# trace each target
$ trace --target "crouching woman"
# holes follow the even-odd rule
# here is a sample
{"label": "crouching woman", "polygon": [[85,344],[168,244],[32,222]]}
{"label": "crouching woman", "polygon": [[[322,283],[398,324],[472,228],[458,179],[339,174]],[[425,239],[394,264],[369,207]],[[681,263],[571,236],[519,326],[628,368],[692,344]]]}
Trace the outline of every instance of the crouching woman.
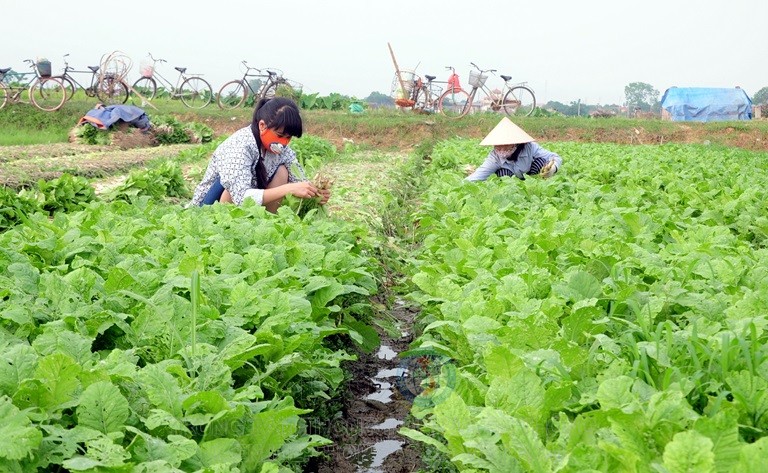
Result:
{"label": "crouching woman", "polygon": [[[231,202],[240,205],[249,197],[272,213],[276,212],[286,194],[305,199],[319,197],[322,206],[330,199],[330,190],[320,190],[307,180],[304,171],[289,144],[292,137],[302,137],[302,121],[297,105],[288,98],[261,99],[256,106],[251,124],[235,132],[217,147],[213,154],[203,178],[196,188],[190,206],[199,206],[222,202]],[[301,175],[295,175],[292,169],[294,165]]]}
{"label": "crouching woman", "polygon": [[551,178],[562,166],[562,159],[559,155],[540,146],[532,137],[505,116],[490,133],[481,141],[480,145],[493,147],[482,164],[470,175],[465,178],[469,181],[483,181],[494,174],[500,177],[507,177],[514,176],[524,181],[526,175],[538,175],[544,178]]}

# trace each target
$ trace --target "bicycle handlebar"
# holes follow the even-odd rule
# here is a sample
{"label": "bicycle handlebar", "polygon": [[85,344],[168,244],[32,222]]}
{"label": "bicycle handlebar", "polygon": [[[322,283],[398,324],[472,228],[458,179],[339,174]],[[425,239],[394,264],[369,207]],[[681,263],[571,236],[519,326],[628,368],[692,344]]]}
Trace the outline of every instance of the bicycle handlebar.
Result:
{"label": "bicycle handlebar", "polygon": [[242,63],[246,68],[246,70],[245,74],[249,76],[249,72],[253,71],[257,71],[257,73],[261,74],[261,70],[259,69],[248,65],[246,60],[243,60]]}
{"label": "bicycle handlebar", "polygon": [[472,62],[469,63],[478,70],[481,74],[487,72],[488,72],[494,73],[498,71],[495,69],[482,70],[481,68],[474,63]]}
{"label": "bicycle handlebar", "polygon": [[25,59],[24,62],[28,63],[33,72],[29,73],[24,73],[27,74],[33,74],[38,75],[38,70],[37,70],[35,61],[31,59]]}
{"label": "bicycle handlebar", "polygon": [[148,55],[153,62],[157,62],[166,63],[167,61],[163,59],[155,59],[150,52]]}

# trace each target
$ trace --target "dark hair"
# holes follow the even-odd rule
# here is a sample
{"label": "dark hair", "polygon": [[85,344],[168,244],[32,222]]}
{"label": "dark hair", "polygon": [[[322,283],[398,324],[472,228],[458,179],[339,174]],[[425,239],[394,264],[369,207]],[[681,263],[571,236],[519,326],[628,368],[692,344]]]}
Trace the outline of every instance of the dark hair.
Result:
{"label": "dark hair", "polygon": [[266,188],[268,178],[263,160],[263,156],[262,152],[263,144],[260,137],[259,123],[262,119],[268,128],[275,130],[281,130],[283,133],[292,137],[301,137],[303,132],[302,121],[298,107],[295,102],[287,98],[281,97],[277,97],[269,99],[262,99],[256,104],[251,125],[251,129],[257,144],[259,153],[259,157],[256,166],[257,188],[263,189]]}

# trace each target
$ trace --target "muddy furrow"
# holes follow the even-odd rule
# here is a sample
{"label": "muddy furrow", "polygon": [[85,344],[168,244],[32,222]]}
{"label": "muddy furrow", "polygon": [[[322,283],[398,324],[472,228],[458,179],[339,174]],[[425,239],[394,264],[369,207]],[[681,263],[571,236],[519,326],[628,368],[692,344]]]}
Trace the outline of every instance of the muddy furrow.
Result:
{"label": "muddy furrow", "polygon": [[411,408],[414,392],[409,377],[412,373],[408,358],[397,356],[407,349],[412,337],[410,329],[415,313],[401,300],[397,299],[384,317],[395,324],[397,336],[393,337],[382,329],[378,330],[381,341],[380,347],[371,354],[359,354],[359,359],[348,366],[352,377],[344,404],[342,417],[331,424],[327,434],[335,442],[325,450],[325,459],[319,464],[310,466],[309,471],[317,471],[321,473],[402,473],[418,471],[423,467],[417,447],[396,432],[404,424]]}

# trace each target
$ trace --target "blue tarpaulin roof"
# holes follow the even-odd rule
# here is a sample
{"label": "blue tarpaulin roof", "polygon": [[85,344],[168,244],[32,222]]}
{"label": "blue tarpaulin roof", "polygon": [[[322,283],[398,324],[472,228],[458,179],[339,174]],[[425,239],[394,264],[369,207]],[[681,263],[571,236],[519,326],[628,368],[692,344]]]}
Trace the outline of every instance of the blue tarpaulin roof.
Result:
{"label": "blue tarpaulin roof", "polygon": [[752,103],[748,95],[741,88],[688,88],[674,87],[666,90],[661,100],[661,107],[668,112],[673,121],[699,121],[704,122],[734,120],[752,120]]}

